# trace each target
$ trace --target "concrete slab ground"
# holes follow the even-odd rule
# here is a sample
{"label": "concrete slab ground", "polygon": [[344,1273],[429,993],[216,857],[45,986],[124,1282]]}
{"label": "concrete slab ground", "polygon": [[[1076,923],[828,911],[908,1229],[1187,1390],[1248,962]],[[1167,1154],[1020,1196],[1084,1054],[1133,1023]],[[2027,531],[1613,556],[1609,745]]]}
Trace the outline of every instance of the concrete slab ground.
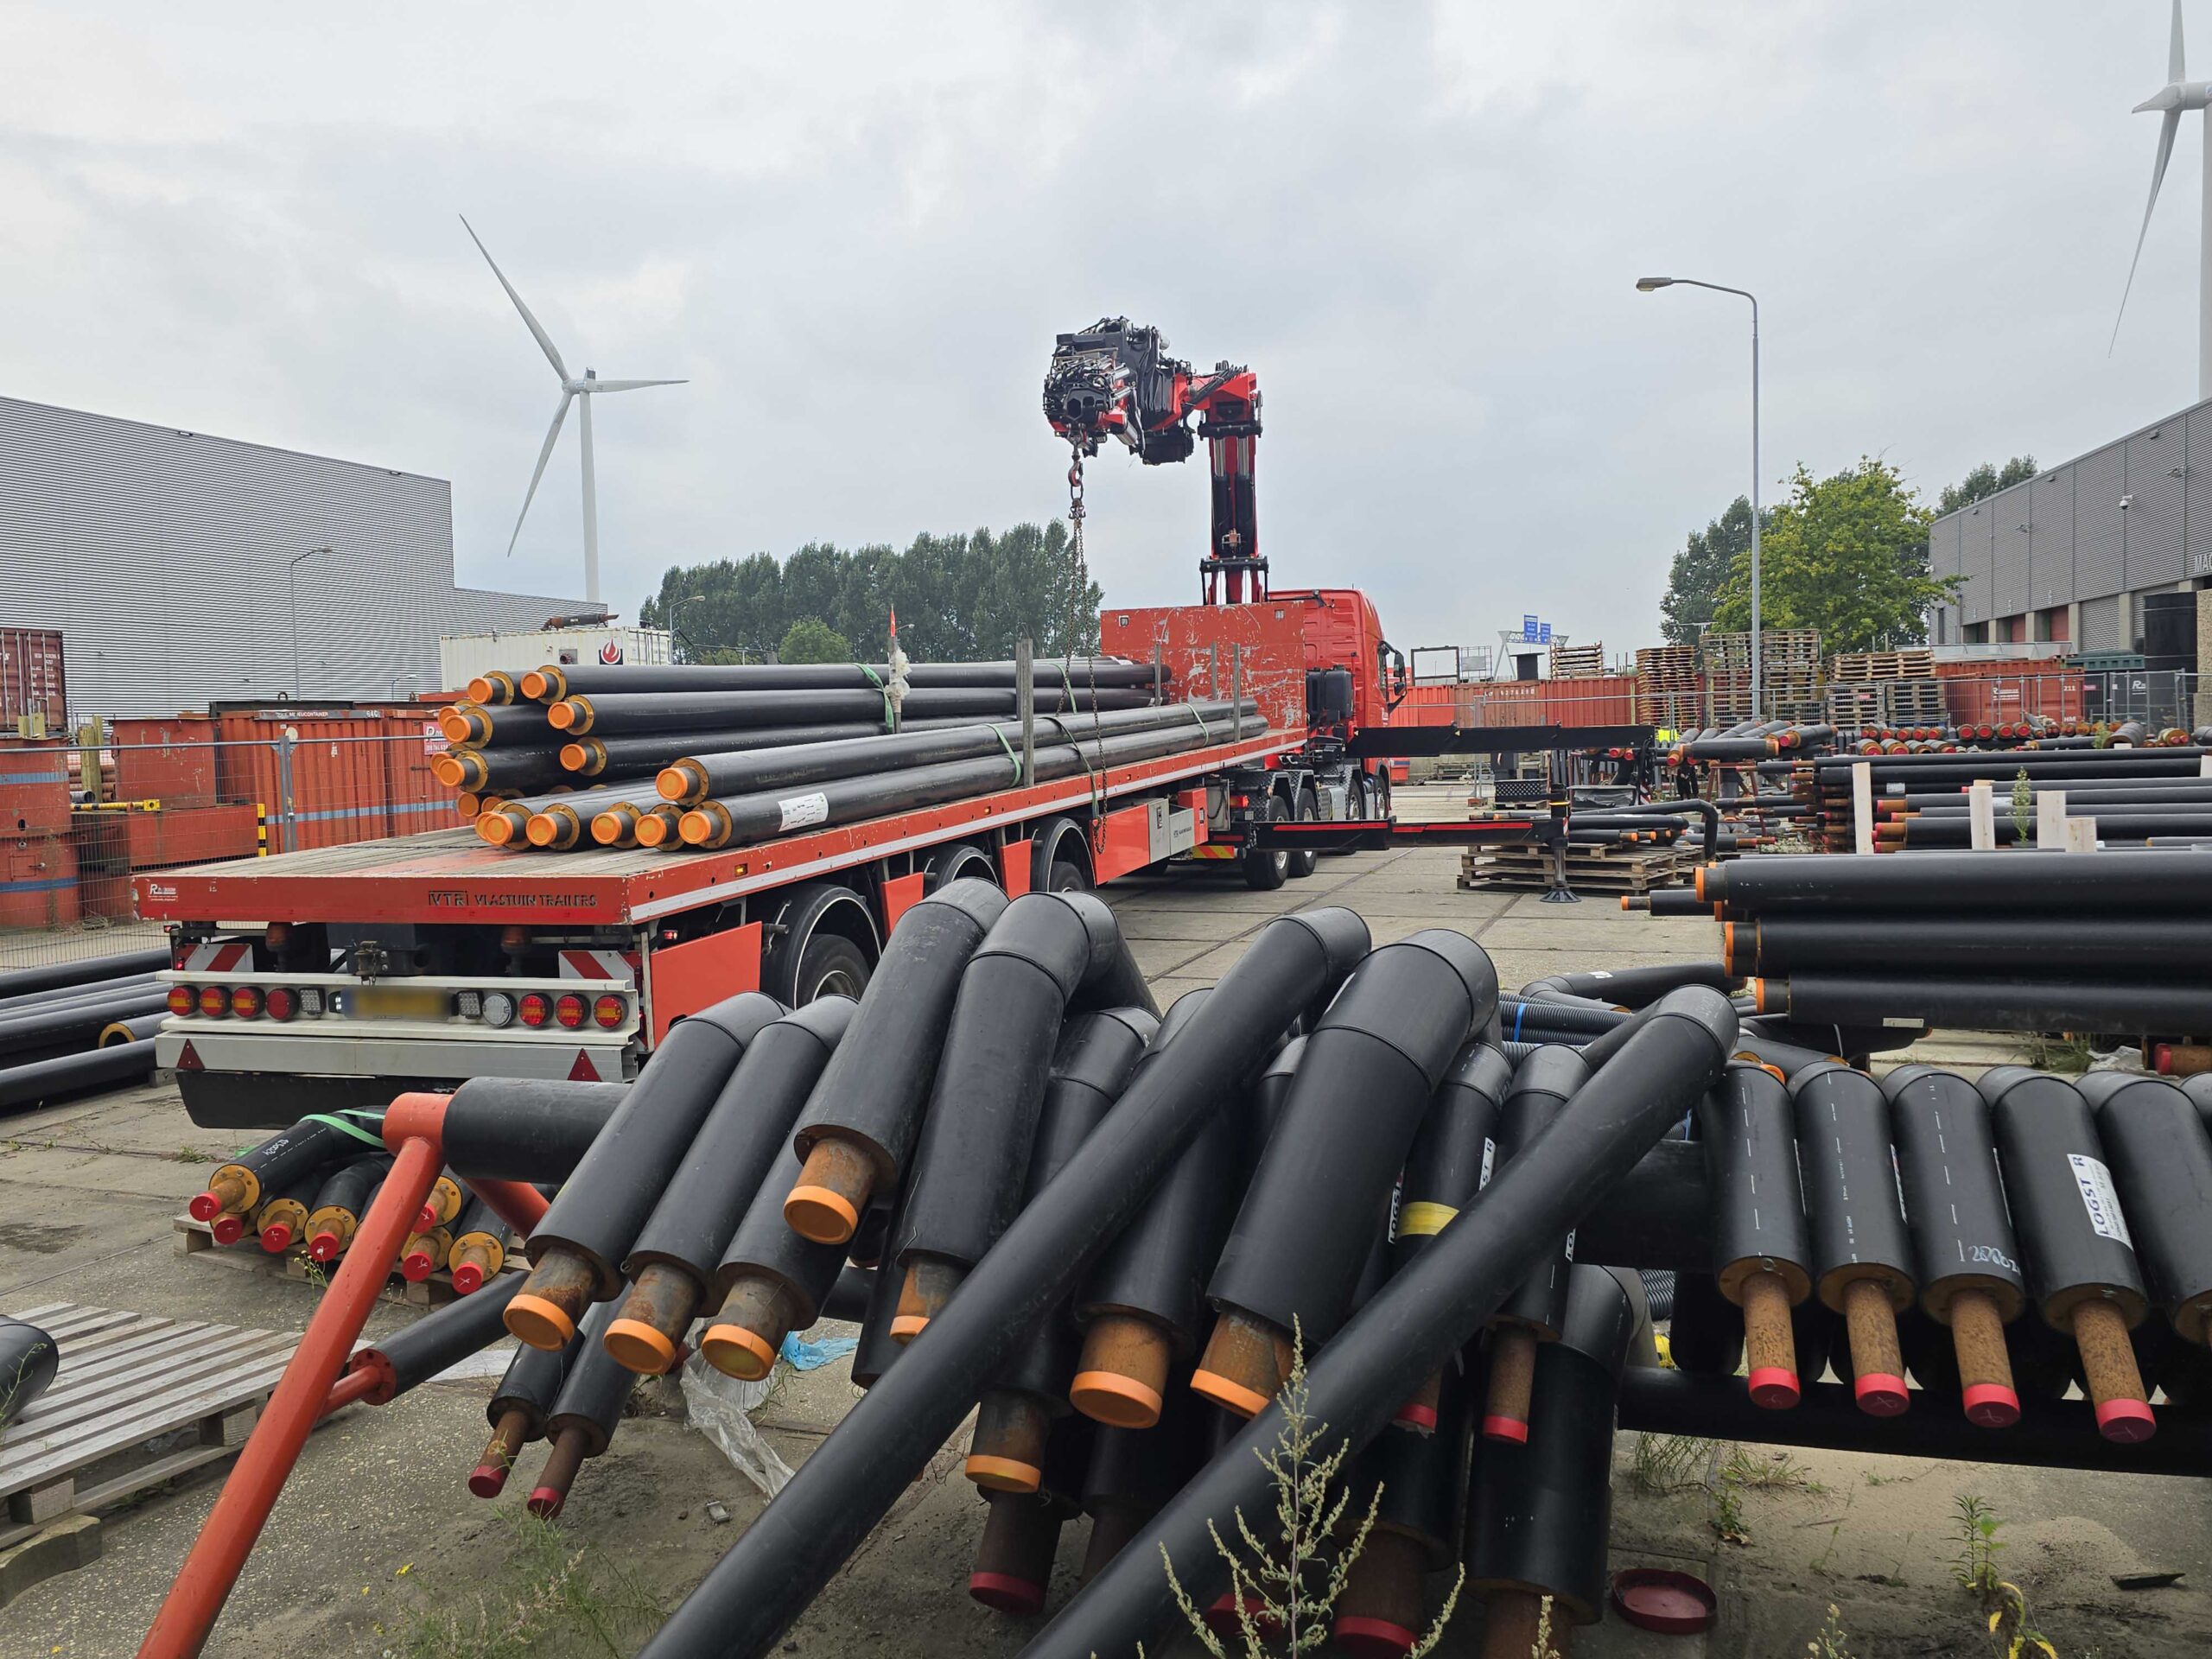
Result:
{"label": "concrete slab ground", "polygon": [[[2064,1659],[2152,1659],[2203,1652],[2212,1608],[2212,1491],[2198,1482],[1728,1447],[1651,1447],[1626,1434],[1615,1446],[1614,1563],[1662,1564],[1700,1573],[1722,1590],[1721,1621],[1704,1637],[1656,1637],[1610,1618],[1575,1637],[1582,1659],[1795,1659],[1834,1607],[1855,1659],[1990,1652],[1973,1603],[1955,1581],[1957,1498],[1979,1496],[2003,1519],[2001,1564]],[[627,1653],[763,1507],[758,1493],[649,1384],[606,1456],[587,1465],[556,1529],[518,1518],[542,1448],[531,1449],[504,1498],[486,1504],[461,1485],[483,1441],[486,1381],[430,1383],[387,1409],[353,1408],[315,1433],[207,1651],[221,1659],[367,1655],[448,1659]],[[225,1269],[173,1254],[170,1220],[239,1137],[194,1129],[168,1085],[156,1083],[0,1121],[0,1310],[66,1300],[276,1329],[300,1329],[314,1305],[310,1287]],[[1432,849],[1322,860],[1315,876],[1262,896],[1222,872],[1201,871],[1119,885],[1110,894],[1163,1002],[1224,969],[1274,914],[1319,902],[1351,905],[1383,940],[1431,925],[1459,927],[1490,948],[1509,987],[1549,971],[1713,956],[1713,925],[1624,913],[1608,898],[1570,908],[1455,887],[1456,853]],[[1013,1655],[1038,1625],[986,1612],[963,1593],[982,1510],[957,1468],[965,1431],[955,1438],[791,1633],[783,1650],[801,1655]],[[107,1518],[96,1561],[32,1588],[0,1611],[0,1656],[131,1655],[217,1490],[201,1477]],[[770,1446],[797,1465],[835,1425],[855,1395],[842,1361],[784,1378],[755,1418]],[[1065,1532],[1050,1606],[1071,1595],[1088,1523]],[[1480,1649],[1481,1613],[1468,1597],[1440,1651],[1465,1656]],[[1407,816],[1456,813],[1457,791],[1404,791]],[[1952,1035],[1939,1051],[1952,1063],[1988,1064],[2001,1048]],[[2183,1573],[2169,1588],[2119,1590],[2112,1575],[2147,1569]],[[372,1335],[415,1317],[397,1303],[377,1310]]]}

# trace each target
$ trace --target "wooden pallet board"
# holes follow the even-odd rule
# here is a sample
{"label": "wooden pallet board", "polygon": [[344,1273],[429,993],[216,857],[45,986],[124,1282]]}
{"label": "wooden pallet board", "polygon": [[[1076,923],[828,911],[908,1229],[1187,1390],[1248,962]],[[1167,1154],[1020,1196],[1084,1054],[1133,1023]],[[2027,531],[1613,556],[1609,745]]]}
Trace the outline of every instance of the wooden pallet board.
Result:
{"label": "wooden pallet board", "polygon": [[64,1516],[91,1513],[232,1454],[243,1444],[297,1344],[298,1335],[65,1303],[18,1310],[14,1315],[49,1332],[60,1349],[54,1383],[11,1424],[0,1440],[0,1494],[8,1512],[0,1525],[0,1550],[23,1541]]}
{"label": "wooden pallet board", "polygon": [[[213,1238],[210,1225],[184,1214],[173,1217],[175,1254],[195,1261],[265,1277],[276,1277],[320,1288],[335,1271],[335,1264],[326,1269],[310,1262],[302,1245],[283,1253],[268,1253],[256,1247],[218,1245]],[[388,1280],[383,1299],[420,1307],[436,1307],[455,1299],[449,1270],[439,1268],[424,1281],[409,1282],[394,1271]],[[523,1268],[520,1253],[510,1249],[503,1271],[512,1272]]]}
{"label": "wooden pallet board", "polygon": [[[1686,881],[1701,861],[1694,851],[1673,849],[1646,849],[1604,848],[1571,850],[1567,860],[1567,883],[1573,891],[1642,893]],[[1549,855],[1540,850],[1509,849],[1463,854],[1458,885],[1462,888],[1542,892],[1551,889],[1553,870]]]}
{"label": "wooden pallet board", "polygon": [[1923,647],[1882,652],[1839,653],[1831,661],[1830,676],[1834,681],[1846,682],[1907,679],[1929,680],[1936,678],[1935,660],[1931,649]]}

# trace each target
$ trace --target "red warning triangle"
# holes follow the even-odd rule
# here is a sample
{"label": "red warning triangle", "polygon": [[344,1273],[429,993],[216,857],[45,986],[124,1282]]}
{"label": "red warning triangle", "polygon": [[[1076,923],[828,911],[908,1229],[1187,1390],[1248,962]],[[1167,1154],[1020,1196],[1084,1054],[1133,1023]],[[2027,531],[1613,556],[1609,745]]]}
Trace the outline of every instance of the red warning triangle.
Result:
{"label": "red warning triangle", "polygon": [[192,1041],[188,1039],[181,1050],[173,1069],[181,1071],[198,1071],[204,1069],[203,1063],[198,1055]]}
{"label": "red warning triangle", "polygon": [[598,1071],[592,1063],[587,1052],[580,1049],[575,1059],[568,1074],[568,1081],[596,1082],[600,1080]]}

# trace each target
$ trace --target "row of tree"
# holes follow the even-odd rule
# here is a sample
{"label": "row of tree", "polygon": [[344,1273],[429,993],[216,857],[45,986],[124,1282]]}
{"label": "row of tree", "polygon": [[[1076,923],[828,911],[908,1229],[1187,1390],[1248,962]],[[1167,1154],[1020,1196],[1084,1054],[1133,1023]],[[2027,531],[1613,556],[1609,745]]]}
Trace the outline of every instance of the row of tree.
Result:
{"label": "row of tree", "polygon": [[[1868,457],[1828,478],[1815,479],[1801,462],[1789,480],[1785,501],[1761,513],[1761,621],[1765,628],[1818,628],[1826,652],[1887,650],[1924,642],[1929,607],[1955,595],[1961,578],[1932,576],[1929,562],[1929,526],[1934,519],[2035,476],[2034,457],[2023,454],[1998,466],[1986,462],[1942,490],[1932,509],[1887,461]],[[1662,607],[1663,636],[1672,644],[1694,644],[1707,627],[1735,632],[1749,627],[1751,503],[1740,496],[1701,531],[1692,531],[1674,559]]]}
{"label": "row of tree", "polygon": [[699,662],[835,661],[882,658],[894,611],[903,648],[918,662],[1007,658],[1026,636],[1041,656],[1096,649],[1101,588],[1077,572],[1065,524],[1056,520],[1042,527],[1025,522],[996,534],[986,528],[956,535],[918,534],[903,551],[884,543],[849,549],[811,542],[780,562],[768,553],[670,568],[639,610],[640,626],[672,627],[682,658]]}

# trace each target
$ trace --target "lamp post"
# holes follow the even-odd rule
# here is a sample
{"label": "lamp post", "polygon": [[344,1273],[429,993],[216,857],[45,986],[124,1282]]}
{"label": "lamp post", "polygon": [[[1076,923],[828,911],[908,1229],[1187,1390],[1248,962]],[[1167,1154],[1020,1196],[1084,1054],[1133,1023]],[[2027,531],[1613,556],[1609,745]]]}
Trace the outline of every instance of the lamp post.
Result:
{"label": "lamp post", "polygon": [[308,557],[334,553],[331,546],[317,546],[292,557],[288,567],[288,585],[289,598],[292,663],[294,679],[293,696],[296,702],[302,696],[298,642],[296,591],[296,568]]}
{"label": "lamp post", "polygon": [[671,653],[680,637],[680,631],[677,620],[682,605],[703,601],[707,596],[701,594],[695,594],[671,600],[669,609],[669,626],[671,638]]}
{"label": "lamp post", "polygon": [[1647,293],[1674,285],[1694,286],[1745,297],[1751,306],[1751,461],[1753,474],[1751,494],[1751,515],[1750,556],[1751,660],[1752,713],[1755,720],[1764,717],[1761,607],[1758,302],[1749,290],[1695,279],[1648,276],[1637,279],[1637,290]]}

